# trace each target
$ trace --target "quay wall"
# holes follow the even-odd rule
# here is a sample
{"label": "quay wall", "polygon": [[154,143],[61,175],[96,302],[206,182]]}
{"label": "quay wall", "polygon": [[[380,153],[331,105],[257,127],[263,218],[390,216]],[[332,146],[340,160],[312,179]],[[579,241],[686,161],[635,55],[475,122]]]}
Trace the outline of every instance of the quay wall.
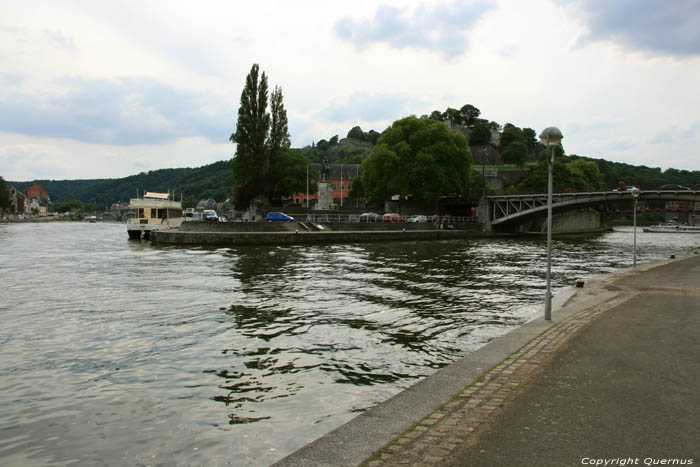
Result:
{"label": "quay wall", "polygon": [[482,231],[452,230],[417,230],[349,231],[279,231],[273,232],[191,231],[172,229],[151,232],[151,242],[161,244],[196,245],[237,246],[242,245],[288,245],[318,243],[347,243],[370,242],[434,240],[462,239],[480,235]]}
{"label": "quay wall", "polygon": [[[435,228],[432,223],[387,223],[379,222],[373,223],[341,222],[326,222],[322,223],[298,222],[229,222],[223,223],[193,221],[181,223],[180,230],[184,232],[258,233],[265,232],[290,232],[311,230],[312,231],[385,231],[422,230],[434,230]],[[482,231],[481,225],[473,223],[455,223],[445,227],[450,230]]]}

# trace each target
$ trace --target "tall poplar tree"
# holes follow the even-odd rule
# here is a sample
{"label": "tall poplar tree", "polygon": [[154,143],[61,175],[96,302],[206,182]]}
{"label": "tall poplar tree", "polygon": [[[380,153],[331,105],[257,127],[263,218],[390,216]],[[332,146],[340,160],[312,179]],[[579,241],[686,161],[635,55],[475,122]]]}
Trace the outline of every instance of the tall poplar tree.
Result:
{"label": "tall poplar tree", "polygon": [[270,128],[270,115],[267,111],[268,89],[267,77],[264,71],[259,79],[259,65],[254,63],[246,78],[246,82],[241,96],[236,130],[229,139],[237,144],[236,154],[233,159],[232,164],[234,183],[234,204],[239,208],[247,208],[253,199],[264,192],[260,190],[265,184],[266,173],[269,173],[270,162],[266,144]]}
{"label": "tall poplar tree", "polygon": [[277,171],[281,164],[281,158],[289,149],[291,145],[290,136],[288,132],[288,124],[287,113],[284,107],[282,89],[277,85],[271,95],[271,123],[270,132],[267,144],[268,154],[267,180],[266,184],[268,199],[272,199],[277,193],[277,187],[280,175]]}

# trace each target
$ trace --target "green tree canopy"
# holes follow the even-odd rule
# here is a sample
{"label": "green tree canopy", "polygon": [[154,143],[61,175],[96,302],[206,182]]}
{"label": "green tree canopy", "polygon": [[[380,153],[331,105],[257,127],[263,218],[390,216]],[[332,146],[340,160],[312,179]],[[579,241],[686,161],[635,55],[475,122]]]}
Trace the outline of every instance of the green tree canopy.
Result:
{"label": "green tree canopy", "polygon": [[444,123],[428,119],[421,119],[411,116],[394,122],[380,137],[377,145],[363,163],[361,179],[366,197],[375,202],[384,201],[397,194],[403,198],[412,195],[417,202],[432,202],[437,200],[443,195],[449,193],[464,193],[468,186],[472,158],[466,139],[461,133],[450,131]]}
{"label": "green tree canopy", "polygon": [[489,144],[492,136],[491,131],[486,123],[480,122],[475,125],[473,129],[471,134],[470,143],[474,145],[478,145]]}
{"label": "green tree canopy", "polygon": [[348,133],[346,138],[353,139],[360,141],[365,141],[367,140],[367,136],[360,126],[354,126]]}
{"label": "green tree canopy", "polygon": [[499,149],[503,153],[510,144],[514,142],[519,142],[527,145],[526,138],[521,129],[509,123],[507,123],[504,127],[503,131],[500,138]]}
{"label": "green tree canopy", "polygon": [[[553,179],[554,191],[561,192],[572,190],[575,191],[597,191],[604,188],[603,178],[595,162],[578,159],[573,159],[566,157],[555,157],[555,161],[553,173]],[[542,193],[547,191],[547,186],[548,168],[546,160],[540,162],[536,168],[525,177],[517,187],[517,191],[521,192],[530,193],[537,192]]]}
{"label": "green tree canopy", "polygon": [[518,141],[514,141],[508,145],[502,153],[502,156],[505,163],[518,165],[517,166],[522,168],[527,160],[528,149],[525,143]]}
{"label": "green tree canopy", "polygon": [[[259,66],[254,64],[246,79],[246,83],[241,95],[236,132],[231,135],[231,140],[237,143],[236,154],[232,161],[234,184],[234,205],[240,209],[248,207],[253,200],[260,200],[262,196],[269,201],[280,193],[287,193],[290,186],[298,186],[305,178],[306,163],[299,164],[299,155],[291,156],[287,154],[290,147],[287,113],[284,107],[282,89],[276,86],[272,93],[269,113],[267,108],[268,92],[267,76],[264,72],[258,81]],[[292,184],[290,177],[300,174],[298,170],[292,170],[298,166],[304,167],[304,176]]]}
{"label": "green tree canopy", "polygon": [[236,130],[229,139],[237,144],[236,154],[233,159],[232,166],[234,181],[234,203],[236,207],[243,208],[247,207],[254,198],[264,192],[264,178],[270,167],[266,143],[270,127],[270,115],[267,111],[268,90],[267,77],[265,73],[259,78],[259,64],[253,64],[249,73],[246,78],[246,82],[241,95]]}
{"label": "green tree canopy", "polygon": [[477,118],[479,117],[481,113],[479,109],[470,104],[466,104],[460,109],[459,113],[462,124],[468,126],[473,126],[476,122]]}
{"label": "green tree canopy", "polygon": [[9,210],[11,206],[10,200],[9,187],[3,177],[0,177],[0,215],[4,215],[5,210]]}
{"label": "green tree canopy", "polygon": [[535,151],[536,147],[538,143],[535,130],[531,128],[523,128],[522,132],[525,139],[525,143],[527,144],[528,151],[532,152]]}

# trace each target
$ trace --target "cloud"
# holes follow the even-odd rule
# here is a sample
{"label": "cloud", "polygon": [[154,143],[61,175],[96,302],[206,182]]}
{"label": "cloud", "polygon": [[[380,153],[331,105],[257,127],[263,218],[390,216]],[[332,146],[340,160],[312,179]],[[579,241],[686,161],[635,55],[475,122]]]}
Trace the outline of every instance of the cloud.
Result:
{"label": "cloud", "polygon": [[616,42],[627,48],[649,52],[655,55],[678,57],[700,56],[700,0],[677,0],[671,1],[649,0],[561,0],[560,3],[576,6],[581,12],[588,30],[583,39],[595,41],[599,40]]}
{"label": "cloud", "polygon": [[234,117],[212,105],[209,96],[199,92],[181,90],[152,79],[143,78],[87,79],[72,77],[65,77],[52,82],[48,92],[46,87],[40,92],[33,92],[16,76],[5,74],[0,79],[5,85],[0,91],[0,103],[4,111],[0,114],[0,131],[34,136],[67,138],[85,142],[119,145],[166,143],[185,137],[205,136],[213,141],[226,141],[234,124]]}
{"label": "cloud", "polygon": [[356,92],[349,96],[346,102],[340,103],[332,102],[331,105],[322,111],[322,117],[328,121],[337,123],[344,122],[368,122],[366,123],[393,121],[402,117],[409,113],[411,108],[415,108],[419,106],[414,97],[388,93],[384,94],[371,94],[363,92]]}
{"label": "cloud", "polygon": [[78,52],[78,48],[75,44],[74,38],[66,36],[62,31],[58,30],[51,31],[47,30],[43,34],[44,39],[54,46],[67,52],[71,54],[74,54]]}
{"label": "cloud", "polygon": [[213,143],[202,137],[182,138],[166,144],[149,144],[126,146],[119,146],[48,137],[39,138],[23,135],[0,132],[0,173],[6,180],[25,181],[39,178],[62,179],[106,178],[118,178],[149,170],[163,168],[196,167],[231,158],[235,150],[235,146],[229,142]]}
{"label": "cloud", "polygon": [[495,7],[493,2],[479,0],[465,4],[456,2],[440,3],[430,11],[421,3],[410,16],[404,9],[387,5],[378,6],[373,20],[354,19],[345,17],[337,21],[334,27],[336,35],[341,39],[352,43],[359,49],[363,49],[374,43],[385,43],[397,49],[412,48],[439,52],[447,58],[452,58],[463,53],[467,50],[470,30],[483,14]]}
{"label": "cloud", "polygon": [[679,127],[667,127],[657,132],[655,136],[648,141],[652,144],[664,144],[682,141],[694,140],[700,136],[700,121],[696,121],[685,128]]}

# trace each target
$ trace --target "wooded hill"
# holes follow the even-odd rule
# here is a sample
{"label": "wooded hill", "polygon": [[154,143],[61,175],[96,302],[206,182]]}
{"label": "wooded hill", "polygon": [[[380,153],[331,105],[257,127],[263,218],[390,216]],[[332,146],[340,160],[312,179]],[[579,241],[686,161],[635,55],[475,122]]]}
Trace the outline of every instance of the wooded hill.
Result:
{"label": "wooded hill", "polygon": [[[200,199],[212,198],[219,202],[232,198],[233,181],[231,162],[226,160],[195,168],[160,169],[116,179],[66,180],[38,180],[7,183],[23,191],[34,183],[40,183],[48,192],[53,204],[75,200],[79,200],[87,205],[102,208],[119,201],[124,202],[144,191],[173,192],[178,200],[182,195],[183,207],[194,207]],[[565,160],[582,159],[592,161],[597,165],[604,179],[604,189],[609,190],[617,187],[620,181],[646,189],[657,189],[663,185],[674,184],[700,189],[700,171],[652,168],[574,155],[564,156]],[[302,154],[311,162],[319,163],[327,158],[330,164],[359,164],[368,156],[380,134],[372,130],[366,133],[355,127],[348,134],[347,138],[339,139],[337,135],[303,148],[290,149]],[[474,177],[476,182],[481,179],[480,173]],[[478,172],[480,167],[476,165],[472,168]],[[472,153],[477,152],[472,145]]]}

